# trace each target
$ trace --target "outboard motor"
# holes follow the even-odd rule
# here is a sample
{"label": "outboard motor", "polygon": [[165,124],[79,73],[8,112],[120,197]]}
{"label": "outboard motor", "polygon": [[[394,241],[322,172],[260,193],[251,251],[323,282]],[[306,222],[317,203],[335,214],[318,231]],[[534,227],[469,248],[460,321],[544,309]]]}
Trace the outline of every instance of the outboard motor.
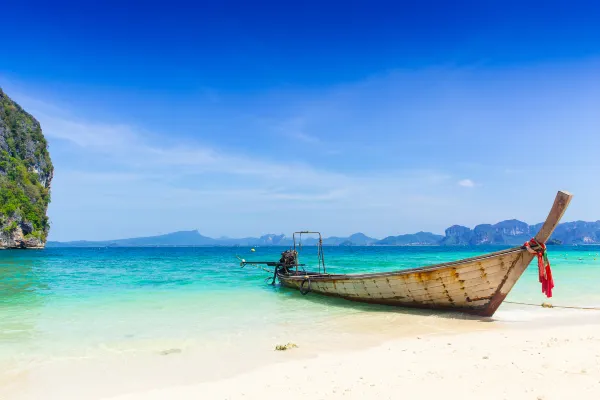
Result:
{"label": "outboard motor", "polygon": [[291,249],[285,251],[281,253],[281,257],[279,261],[280,268],[287,272],[292,269],[296,267],[297,263],[297,259],[298,253],[296,250]]}

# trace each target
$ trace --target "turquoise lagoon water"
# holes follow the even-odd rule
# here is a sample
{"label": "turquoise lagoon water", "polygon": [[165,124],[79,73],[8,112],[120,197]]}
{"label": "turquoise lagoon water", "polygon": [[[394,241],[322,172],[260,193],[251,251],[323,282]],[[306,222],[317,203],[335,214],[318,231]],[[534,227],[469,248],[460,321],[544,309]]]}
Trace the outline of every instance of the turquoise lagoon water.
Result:
{"label": "turquoise lagoon water", "polygon": [[[119,353],[188,348],[196,349],[232,346],[250,337],[263,339],[265,345],[272,346],[274,341],[298,337],[343,335],[356,330],[376,333],[385,327],[375,326],[399,310],[391,307],[366,305],[310,294],[305,297],[294,291],[265,284],[268,273],[252,267],[240,268],[235,255],[251,260],[277,259],[284,248],[264,247],[250,253],[250,248],[125,248],[47,249],[39,251],[0,251],[0,360],[18,364],[38,362],[56,357],[82,357],[100,353]],[[324,250],[329,273],[344,273],[394,270],[454,260],[500,249],[496,247],[451,248],[447,247],[329,247]],[[600,306],[600,247],[569,247],[553,246],[548,249],[556,285],[552,304]],[[541,292],[534,261],[506,300],[539,303],[546,300]],[[546,310],[504,303],[496,315],[500,321],[526,319]],[[302,261],[310,265],[317,263],[316,248],[305,247],[301,254]],[[361,316],[379,314],[379,320]],[[388,318],[390,325],[396,320]]]}

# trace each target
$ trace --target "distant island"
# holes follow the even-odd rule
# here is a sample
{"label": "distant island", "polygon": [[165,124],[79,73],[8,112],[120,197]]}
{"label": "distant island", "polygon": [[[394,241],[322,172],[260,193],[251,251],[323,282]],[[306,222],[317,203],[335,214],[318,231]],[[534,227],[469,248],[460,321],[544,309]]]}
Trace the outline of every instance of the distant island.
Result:
{"label": "distant island", "polygon": [[[500,222],[494,225],[488,224],[477,225],[474,229],[458,225],[454,225],[445,230],[445,235],[439,235],[428,232],[420,232],[395,236],[389,236],[380,240],[361,233],[356,233],[347,237],[328,237],[323,240],[323,244],[327,246],[456,246],[483,245],[517,245],[522,244],[536,234],[542,224],[530,225],[515,219]],[[157,236],[101,241],[48,242],[46,247],[158,247],[191,246],[288,246],[292,244],[292,238],[282,234],[269,234],[258,237],[234,238],[223,237],[219,238],[212,238],[202,235],[196,230],[182,231]],[[593,222],[578,221],[563,223],[558,226],[548,244],[580,245],[585,244],[600,244],[600,221]],[[303,240],[304,246],[316,245],[317,240],[311,237]]]}

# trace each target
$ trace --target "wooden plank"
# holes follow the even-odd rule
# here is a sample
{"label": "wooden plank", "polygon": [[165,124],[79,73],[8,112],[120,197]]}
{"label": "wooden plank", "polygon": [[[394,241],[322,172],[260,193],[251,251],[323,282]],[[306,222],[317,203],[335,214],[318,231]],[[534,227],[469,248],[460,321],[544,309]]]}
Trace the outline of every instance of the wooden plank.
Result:
{"label": "wooden plank", "polygon": [[446,290],[413,292],[401,291],[390,291],[378,293],[370,293],[374,297],[381,297],[390,298],[394,297],[411,298],[415,300],[419,300],[428,299],[432,300],[448,298],[449,295],[453,299],[463,299],[490,296],[495,292],[497,285],[491,284],[485,286],[481,285],[466,289],[456,288],[450,288]]}
{"label": "wooden plank", "polygon": [[386,296],[402,295],[407,297],[412,296],[414,297],[424,295],[434,296],[441,295],[449,295],[453,297],[465,295],[469,297],[469,293],[483,289],[496,290],[501,280],[498,280],[489,282],[473,282],[471,286],[465,287],[456,286],[438,287],[431,289],[408,290],[404,287],[393,287],[379,292]]}
{"label": "wooden plank", "polygon": [[[335,281],[337,286],[349,282],[366,282],[361,284],[362,286],[373,287],[377,286],[394,285],[402,284],[407,286],[411,289],[422,289],[424,286],[430,288],[439,286],[442,287],[456,283],[465,283],[473,279],[477,280],[484,276],[494,275],[508,271],[509,266],[505,263],[488,266],[482,269],[474,270],[463,273],[461,271],[455,275],[451,275],[439,277],[433,277],[427,280],[409,279],[402,277],[396,276],[374,279],[378,283],[373,283],[373,279],[367,280],[361,279],[353,280]],[[322,280],[327,281],[323,278]]]}
{"label": "wooden plank", "polygon": [[419,294],[428,293],[464,292],[464,291],[474,287],[488,287],[497,288],[501,282],[505,275],[505,271],[497,271],[496,273],[475,277],[471,279],[463,281],[455,281],[444,284],[433,285],[432,282],[422,282],[409,284],[405,284],[402,280],[392,280],[386,281],[379,286],[367,285],[367,290],[372,292],[383,293],[411,293],[415,295]]}
{"label": "wooden plank", "polygon": [[[411,290],[404,286],[392,286],[370,287],[360,284],[356,284],[354,293],[347,293],[330,291],[329,293],[344,296],[374,298],[391,298],[398,297],[420,301],[425,300],[434,300],[442,298],[462,299],[479,297],[491,295],[497,288],[503,276],[498,273],[492,281],[485,281],[482,280],[469,282],[468,286],[464,287],[456,285],[444,287],[436,287],[431,289],[423,288],[416,290]],[[327,290],[320,285],[311,285],[312,292],[322,292],[327,295]]]}
{"label": "wooden plank", "polygon": [[[447,296],[453,297],[469,297],[473,291],[490,290],[496,289],[504,274],[500,271],[495,274],[490,274],[485,277],[479,277],[464,281],[464,283],[456,282],[451,283],[444,286],[427,286],[428,282],[420,282],[421,286],[414,285],[410,286],[405,284],[400,280],[390,280],[390,282],[385,281],[385,284],[378,285],[371,280],[363,280],[352,282],[352,288],[355,290],[347,291],[349,290],[339,291],[340,287],[348,288],[348,284],[337,282],[337,290],[331,282],[311,282],[310,287],[313,292],[324,292],[325,294],[350,295],[354,297],[388,297],[401,296],[407,298],[411,297],[417,300],[436,298]],[[293,285],[299,288],[301,281],[296,280]],[[307,283],[304,287],[308,289]]]}

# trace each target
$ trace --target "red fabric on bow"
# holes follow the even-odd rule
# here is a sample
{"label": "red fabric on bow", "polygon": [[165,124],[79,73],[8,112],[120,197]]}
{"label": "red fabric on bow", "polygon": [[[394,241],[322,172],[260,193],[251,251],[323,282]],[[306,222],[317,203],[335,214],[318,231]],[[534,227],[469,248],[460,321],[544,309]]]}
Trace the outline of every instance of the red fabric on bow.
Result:
{"label": "red fabric on bow", "polygon": [[554,285],[551,268],[547,255],[545,243],[538,243],[535,239],[532,239],[524,244],[525,247],[529,253],[537,255],[538,263],[539,280],[542,285],[542,291],[548,298],[552,297],[552,290]]}

